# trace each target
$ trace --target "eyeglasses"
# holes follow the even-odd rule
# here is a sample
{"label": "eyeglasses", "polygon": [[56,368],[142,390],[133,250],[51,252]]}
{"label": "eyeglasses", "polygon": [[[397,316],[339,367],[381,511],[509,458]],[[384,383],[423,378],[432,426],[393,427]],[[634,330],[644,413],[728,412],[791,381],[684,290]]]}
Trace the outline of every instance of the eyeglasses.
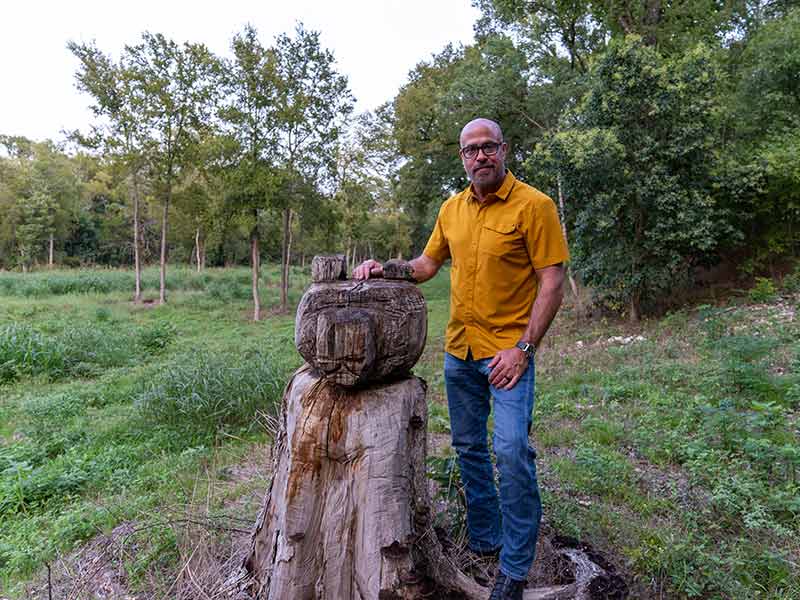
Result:
{"label": "eyeglasses", "polygon": [[483,151],[485,156],[492,156],[496,154],[502,144],[494,142],[488,142],[481,145],[471,145],[461,148],[460,152],[464,158],[471,160],[477,157],[479,151]]}

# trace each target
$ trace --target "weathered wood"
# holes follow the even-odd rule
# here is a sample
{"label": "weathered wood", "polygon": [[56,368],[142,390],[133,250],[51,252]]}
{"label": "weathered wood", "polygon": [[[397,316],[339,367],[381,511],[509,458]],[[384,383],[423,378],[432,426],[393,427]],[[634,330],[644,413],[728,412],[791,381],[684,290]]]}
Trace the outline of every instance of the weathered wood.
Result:
{"label": "weathered wood", "polygon": [[347,267],[344,255],[331,255],[329,256],[315,256],[312,261],[311,269],[312,277],[312,281],[316,283],[323,282],[330,282],[347,279],[346,271]]}
{"label": "weathered wood", "polygon": [[424,347],[427,331],[427,313],[423,297],[416,285],[407,282],[372,279],[359,282],[350,281],[313,284],[306,293],[298,306],[295,329],[295,343],[302,357],[317,370],[340,385],[348,386],[363,385],[369,382],[389,380],[407,374],[419,358]]}
{"label": "weathered wood", "polygon": [[[331,384],[305,367],[296,373],[285,394],[283,429],[275,446],[274,478],[256,526],[251,554],[245,565],[250,577],[250,596],[273,600],[351,599],[414,598],[421,576],[415,572],[412,551],[415,540],[414,522],[417,510],[428,511],[424,474],[426,403],[424,382],[414,377],[387,385],[377,385],[365,390],[350,390]],[[417,489],[420,479],[415,471],[422,471],[422,489]]]}
{"label": "weathered wood", "polygon": [[398,280],[415,281],[413,275],[413,269],[409,262],[399,259],[392,259],[383,264],[383,275],[385,279]]}

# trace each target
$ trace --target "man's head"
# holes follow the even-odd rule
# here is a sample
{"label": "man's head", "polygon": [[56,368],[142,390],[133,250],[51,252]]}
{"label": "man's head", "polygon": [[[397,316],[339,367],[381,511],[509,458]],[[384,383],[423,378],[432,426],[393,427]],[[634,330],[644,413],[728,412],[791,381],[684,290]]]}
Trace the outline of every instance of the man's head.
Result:
{"label": "man's head", "polygon": [[476,190],[482,194],[497,191],[502,184],[506,174],[505,161],[507,145],[503,140],[501,128],[496,122],[483,118],[477,118],[466,124],[462,130],[460,137],[460,152],[466,173]]}

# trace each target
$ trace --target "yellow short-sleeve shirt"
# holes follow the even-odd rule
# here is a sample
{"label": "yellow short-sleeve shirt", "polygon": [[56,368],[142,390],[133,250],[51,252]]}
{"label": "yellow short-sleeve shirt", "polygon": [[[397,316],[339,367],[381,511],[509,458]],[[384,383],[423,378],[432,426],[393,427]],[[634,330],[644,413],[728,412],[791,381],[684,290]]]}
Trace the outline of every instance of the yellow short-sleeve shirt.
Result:
{"label": "yellow short-sleeve shirt", "polygon": [[537,290],[537,279],[533,270],[565,262],[570,257],[554,202],[540,191],[516,179],[508,170],[500,189],[480,203],[469,188],[449,198],[441,206],[435,226],[423,253],[439,263],[451,258],[451,292],[450,317],[446,334],[446,351],[464,360],[470,349],[474,359],[493,357],[499,350],[513,347],[526,329]]}

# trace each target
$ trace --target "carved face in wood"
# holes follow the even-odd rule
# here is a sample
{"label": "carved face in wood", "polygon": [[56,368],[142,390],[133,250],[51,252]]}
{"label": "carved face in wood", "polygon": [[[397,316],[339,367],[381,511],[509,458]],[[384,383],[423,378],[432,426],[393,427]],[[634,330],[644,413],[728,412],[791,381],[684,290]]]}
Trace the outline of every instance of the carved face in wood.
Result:
{"label": "carved face in wood", "polygon": [[298,307],[295,329],[295,343],[300,353],[309,364],[328,378],[340,385],[350,387],[389,380],[407,374],[419,358],[425,343],[427,328],[427,313],[423,296],[415,285],[406,281],[395,281],[383,279],[372,279],[358,283],[351,281],[326,281],[314,283],[306,292]]}
{"label": "carved face in wood", "polygon": [[367,310],[348,308],[323,311],[317,319],[316,336],[316,365],[329,378],[342,385],[350,387],[368,381],[375,365],[376,351],[375,339],[376,332],[373,318]]}

